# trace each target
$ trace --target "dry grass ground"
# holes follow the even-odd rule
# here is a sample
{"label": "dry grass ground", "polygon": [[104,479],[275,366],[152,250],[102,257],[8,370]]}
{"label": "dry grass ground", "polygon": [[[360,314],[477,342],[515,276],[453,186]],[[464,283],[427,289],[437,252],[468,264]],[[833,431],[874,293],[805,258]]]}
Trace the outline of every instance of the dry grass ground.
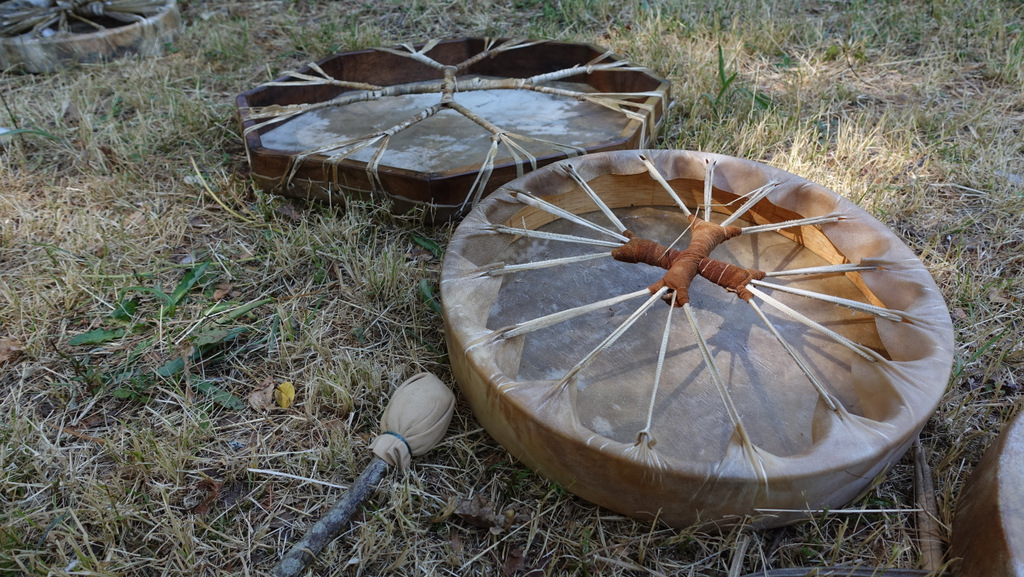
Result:
{"label": "dry grass ground", "polygon": [[[958,344],[947,396],[921,436],[936,478],[943,534],[947,536],[961,485],[1002,425],[1016,413],[1024,382],[1024,224],[1024,5],[1014,0],[684,2],[605,0],[478,0],[226,2],[184,0],[185,30],[164,57],[79,67],[47,76],[0,74],[0,126],[27,130],[0,141],[0,573],[16,575],[260,575],[337,498],[336,488],[247,470],[256,467],[345,485],[361,471],[380,412],[394,386],[421,369],[449,378],[440,318],[417,287],[436,283],[440,261],[421,244],[445,244],[449,228],[426,228],[377,208],[355,205],[344,211],[287,201],[252,189],[234,116],[233,96],[280,73],[338,51],[457,35],[542,36],[601,44],[671,79],[677,101],[657,146],[712,151],[759,160],[802,175],[854,200],[898,233],[932,270],[953,316]],[[734,575],[769,568],[842,564],[911,568],[918,562],[911,515],[905,513],[835,514],[780,530],[710,534],[629,520],[576,498],[520,466],[482,430],[461,403],[446,440],[405,475],[389,477],[352,528],[324,552],[315,575]],[[912,509],[912,464],[905,458],[854,508]],[[474,494],[518,516],[504,531],[480,529],[451,514],[455,503]],[[260,413],[244,404],[249,392],[268,379],[296,383],[298,402],[289,409]],[[718,46],[741,88],[718,97]],[[772,107],[757,107],[749,92],[770,96]],[[192,363],[194,346],[215,360]]]}

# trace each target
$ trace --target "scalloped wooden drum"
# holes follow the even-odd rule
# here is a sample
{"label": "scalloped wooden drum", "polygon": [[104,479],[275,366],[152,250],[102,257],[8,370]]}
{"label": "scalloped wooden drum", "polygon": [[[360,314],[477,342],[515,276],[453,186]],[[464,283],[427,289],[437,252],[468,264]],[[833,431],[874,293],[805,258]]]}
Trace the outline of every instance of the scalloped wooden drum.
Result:
{"label": "scalloped wooden drum", "polygon": [[646,147],[660,128],[669,96],[669,83],[601,48],[585,44],[469,38],[394,48],[380,48],[339,54],[239,95],[237,103],[253,177],[263,189],[290,196],[342,203],[348,198],[387,198],[397,212],[424,207],[428,216],[440,220],[467,212],[478,199],[521,174],[561,159],[590,152]]}
{"label": "scalloped wooden drum", "polygon": [[[936,407],[947,383],[952,357],[952,326],[944,303],[926,268],[890,230],[835,192],[786,172],[737,158],[683,151],[621,151],[590,155],[553,164],[503,186],[471,212],[455,232],[443,264],[441,288],[449,353],[460,388],[488,433],[528,466],[586,499],[625,515],[660,519],[673,526],[746,520],[758,526],[775,526],[807,517],[807,512],[846,505],[903,454]],[[689,285],[689,304],[674,307],[651,292],[667,270],[645,262],[624,262],[610,256],[630,235],[657,242],[656,258],[688,247],[691,237],[687,211],[702,220],[749,229],[715,246],[705,260],[768,273],[738,289],[718,286],[709,269]]]}

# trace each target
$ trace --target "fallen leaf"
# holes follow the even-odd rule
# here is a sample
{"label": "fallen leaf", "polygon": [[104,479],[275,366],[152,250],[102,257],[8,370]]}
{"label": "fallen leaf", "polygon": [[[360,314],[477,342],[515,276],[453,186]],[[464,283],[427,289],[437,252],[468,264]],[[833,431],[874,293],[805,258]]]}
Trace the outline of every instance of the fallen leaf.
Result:
{"label": "fallen leaf", "polygon": [[209,510],[212,503],[219,496],[222,483],[211,479],[204,479],[197,484],[195,488],[207,494],[202,501],[192,508],[192,512],[196,514],[206,514]]}
{"label": "fallen leaf", "polygon": [[294,205],[290,204],[284,204],[276,208],[276,212],[287,218],[293,222],[298,222],[302,220],[302,217]]}
{"label": "fallen leaf", "polygon": [[427,250],[420,247],[412,247],[405,255],[407,260],[415,262],[428,262],[436,258]]}
{"label": "fallen leaf", "polygon": [[996,303],[1007,304],[1014,302],[1016,299],[1005,291],[999,288],[993,288],[988,295],[989,300]]}
{"label": "fallen leaf", "polygon": [[295,397],[295,389],[291,382],[284,382],[276,387],[273,392],[273,398],[281,408],[287,409],[293,404]]}
{"label": "fallen leaf", "polygon": [[134,226],[139,226],[145,223],[145,213],[140,210],[137,210],[126,216],[122,224],[123,228],[130,229]]}
{"label": "fallen leaf", "polygon": [[16,340],[8,338],[0,339],[0,365],[17,361],[24,349],[22,344]]}
{"label": "fallen leaf", "polygon": [[452,533],[450,540],[450,546],[453,552],[457,558],[461,558],[465,550],[465,546],[460,536],[456,533]]}
{"label": "fallen leaf", "polygon": [[213,295],[215,300],[222,300],[229,295],[233,288],[233,283],[223,282],[216,285],[215,290]]}
{"label": "fallen leaf", "polygon": [[488,530],[495,534],[503,532],[505,528],[505,519],[495,513],[495,506],[480,494],[476,494],[470,499],[461,500],[454,514],[465,522],[471,525]]}
{"label": "fallen leaf", "polygon": [[522,547],[517,547],[510,551],[503,563],[501,570],[503,575],[507,576],[511,576],[525,568],[525,561],[524,552]]}
{"label": "fallen leaf", "polygon": [[252,408],[258,411],[267,411],[273,407],[275,386],[272,377],[267,377],[248,397],[249,403]]}

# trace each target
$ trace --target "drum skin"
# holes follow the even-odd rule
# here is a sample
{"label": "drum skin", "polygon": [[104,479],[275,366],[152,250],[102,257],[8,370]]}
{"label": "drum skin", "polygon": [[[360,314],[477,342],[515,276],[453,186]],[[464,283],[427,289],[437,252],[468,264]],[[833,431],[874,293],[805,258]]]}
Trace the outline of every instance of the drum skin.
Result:
{"label": "drum skin", "polygon": [[950,544],[950,558],[959,559],[956,575],[960,577],[1024,577],[1024,421],[1018,416],[987,450],[961,492],[953,524],[953,531]]}
{"label": "drum skin", "polygon": [[[629,516],[660,520],[671,526],[747,522],[759,527],[776,526],[806,518],[810,511],[841,507],[860,495],[905,452],[938,404],[947,383],[952,360],[952,329],[947,309],[927,269],[893,233],[854,204],[819,185],[772,167],[731,157],[684,151],[620,151],[583,156],[548,166],[505,185],[475,208],[457,229],[447,250],[440,281],[446,334],[454,376],[479,421],[496,440],[530,468],[589,501]],[[653,220],[671,219],[672,200],[648,175],[640,155],[646,156],[688,204],[699,204],[707,161],[715,161],[714,204],[723,206],[772,180],[779,185],[745,217],[756,224],[833,214],[843,215],[839,222],[785,231],[730,251],[728,242],[715,251],[764,266],[806,257],[827,263],[881,262],[877,270],[841,275],[841,289],[901,314],[903,322],[846,315],[830,316],[827,323],[876,351],[873,363],[803,335],[802,326],[783,330],[842,402],[834,411],[788,365],[785,354],[766,347],[741,301],[699,278],[692,284],[693,304],[734,397],[742,428],[728,421],[684,327],[670,319],[673,340],[681,335],[667,357],[661,392],[651,393],[655,443],[644,445],[636,435],[642,417],[627,412],[645,410],[661,322],[638,321],[639,335],[601,355],[613,359],[566,380],[559,365],[562,349],[569,368],[590,345],[575,345],[603,327],[603,320],[579,327],[501,338],[498,331],[518,315],[533,317],[557,309],[561,300],[597,301],[604,281],[631,285],[606,288],[609,296],[647,286],[648,276],[632,284],[613,261],[589,272],[491,276],[482,272],[532,251],[515,248],[531,240],[495,229],[495,224],[533,228],[559,226],[558,218],[523,204],[515,194],[524,190],[580,215],[595,208],[564,169],[569,163],[631,228],[655,231]],[[662,319],[671,307],[659,302],[643,318]],[[609,320],[623,316],[609,306]]]}

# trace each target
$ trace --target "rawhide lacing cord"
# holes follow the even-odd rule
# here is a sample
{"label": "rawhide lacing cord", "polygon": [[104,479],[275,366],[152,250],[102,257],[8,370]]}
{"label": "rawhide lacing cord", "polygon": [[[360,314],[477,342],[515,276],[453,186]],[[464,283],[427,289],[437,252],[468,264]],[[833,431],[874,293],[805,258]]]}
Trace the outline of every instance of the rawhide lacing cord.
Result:
{"label": "rawhide lacing cord", "polygon": [[653,294],[665,286],[675,293],[675,306],[682,306],[689,302],[688,288],[693,279],[699,275],[733,293],[748,302],[754,295],[746,288],[749,281],[763,279],[766,273],[756,269],[747,269],[710,258],[710,253],[720,244],[741,234],[742,228],[733,226],[721,226],[690,215],[691,230],[691,242],[685,250],[670,249],[654,241],[638,237],[629,231],[623,233],[629,240],[626,244],[611,251],[612,258],[629,263],[642,263],[668,270],[661,279],[648,288]]}

